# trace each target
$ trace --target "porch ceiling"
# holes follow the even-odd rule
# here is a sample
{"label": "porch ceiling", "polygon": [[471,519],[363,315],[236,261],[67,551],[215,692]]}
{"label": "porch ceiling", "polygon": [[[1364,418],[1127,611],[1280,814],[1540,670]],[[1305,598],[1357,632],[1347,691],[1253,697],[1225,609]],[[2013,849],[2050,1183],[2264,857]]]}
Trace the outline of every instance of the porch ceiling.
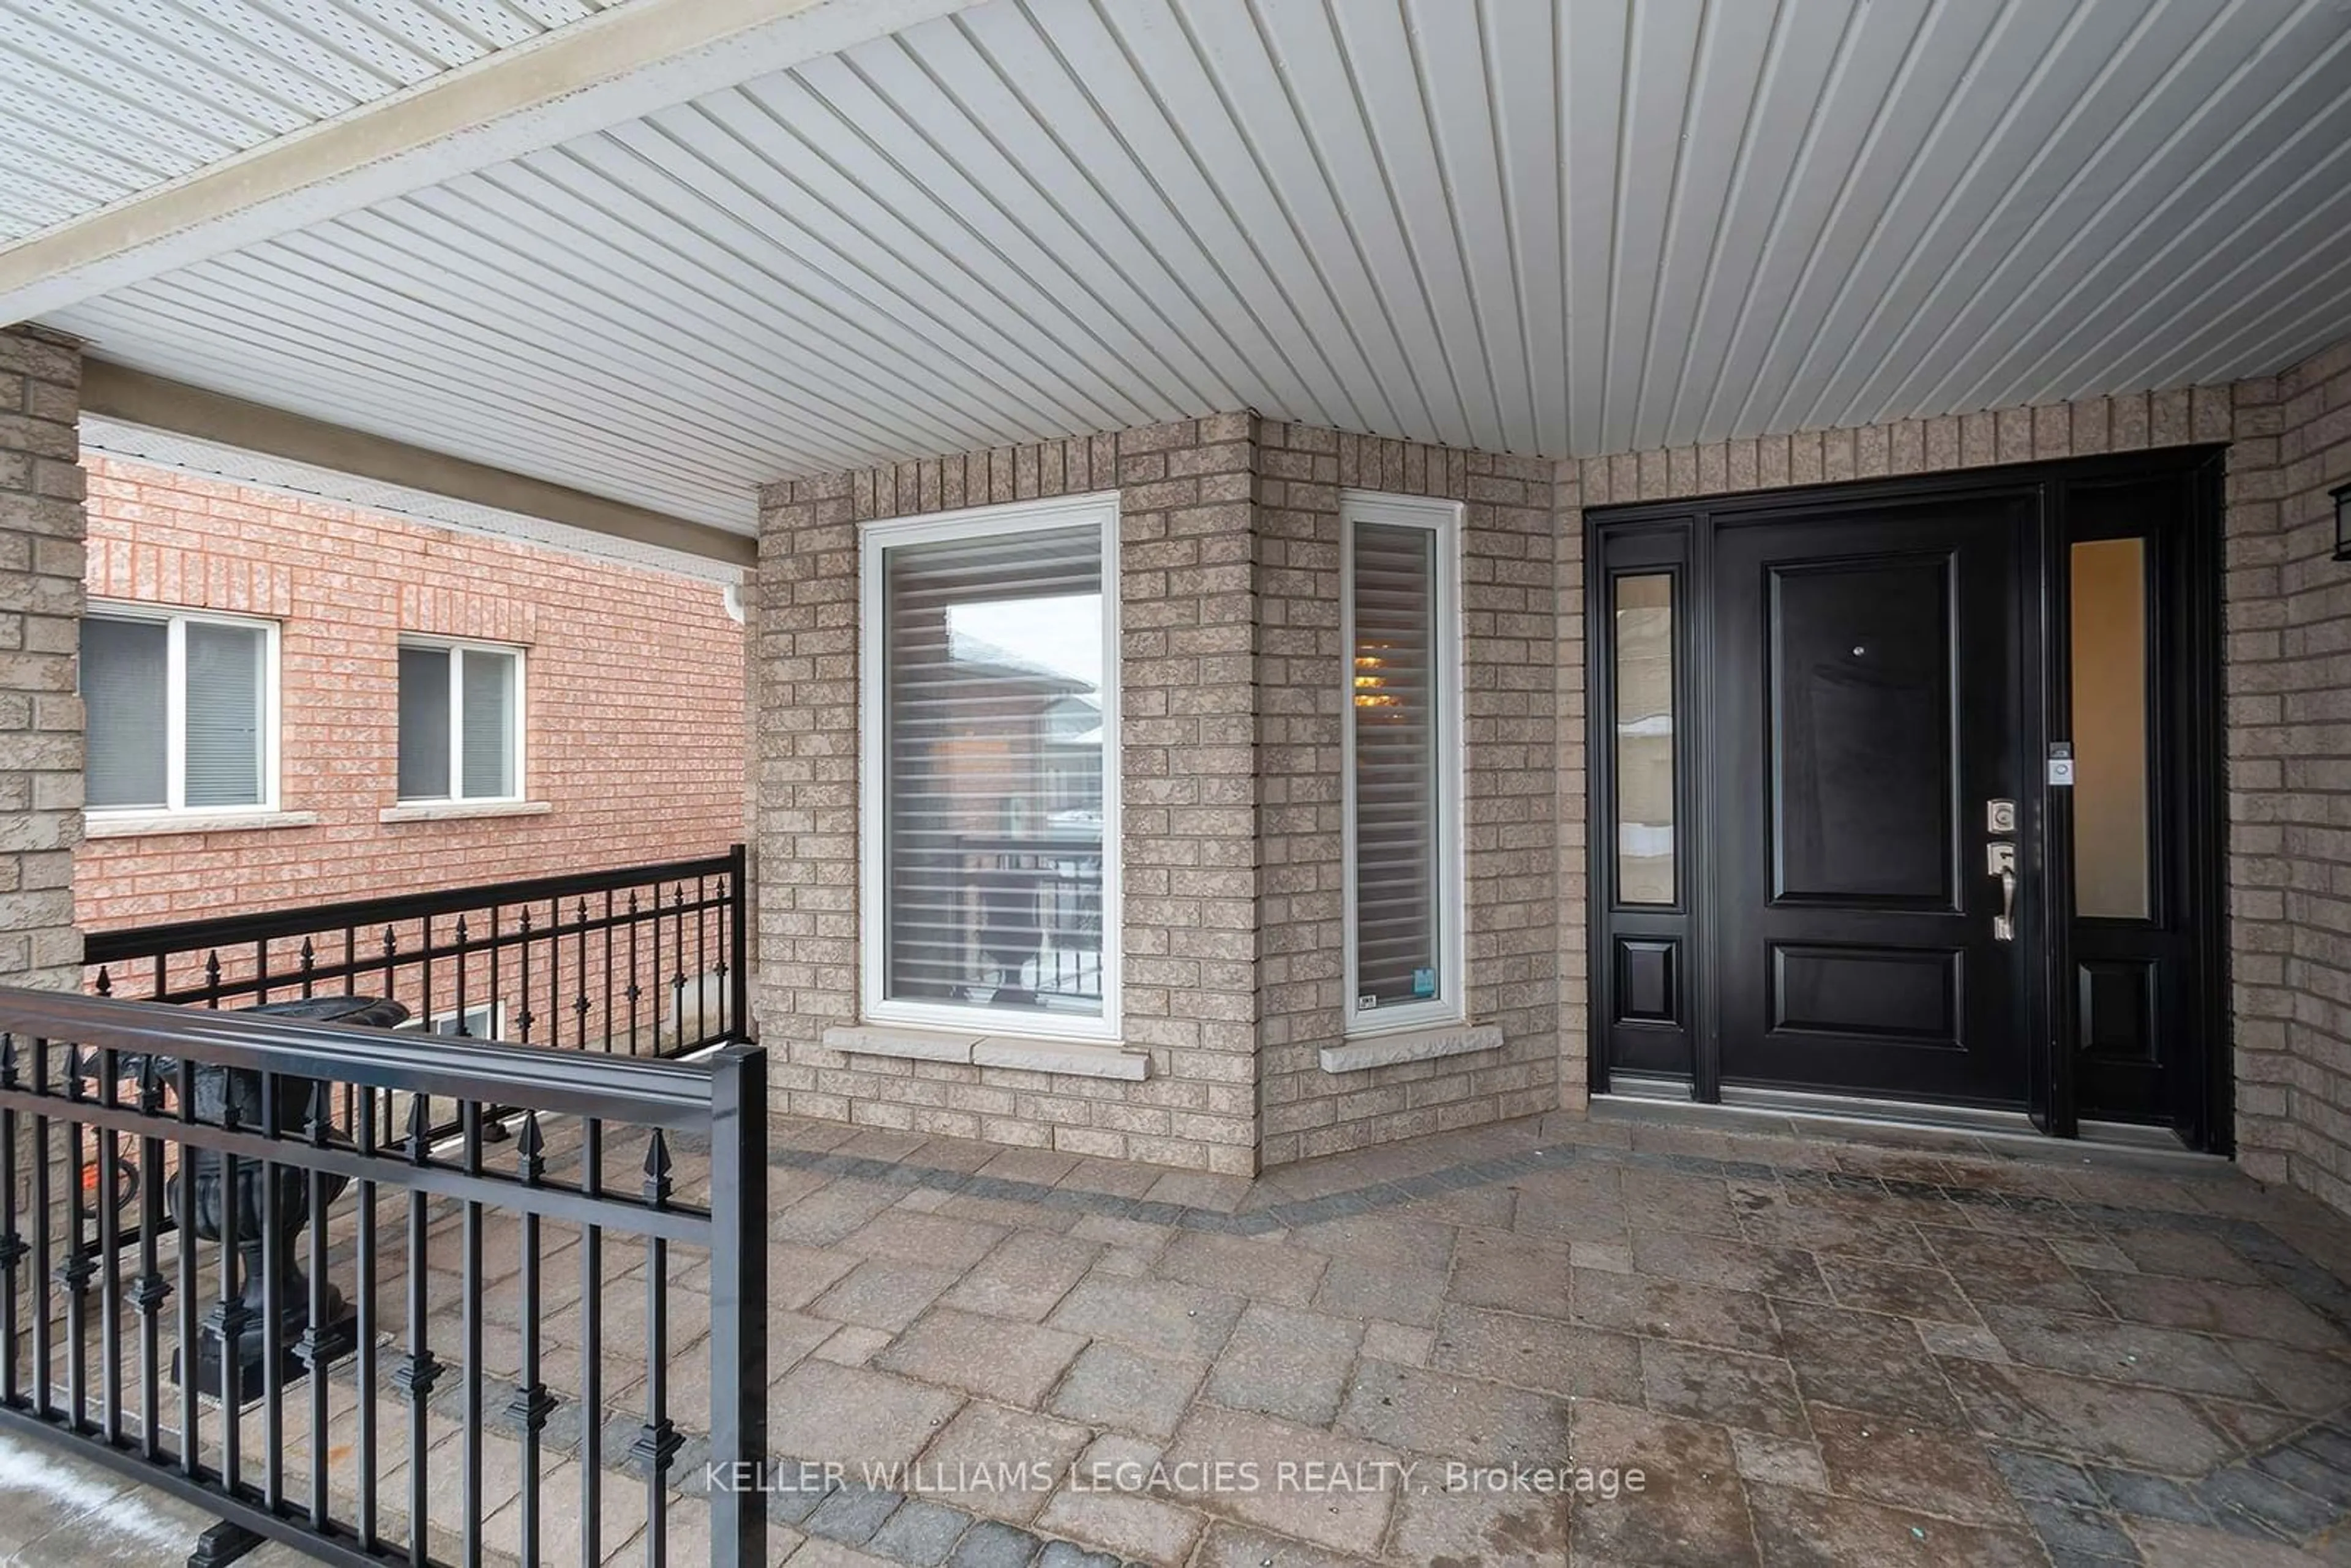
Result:
{"label": "porch ceiling", "polygon": [[0,12],[0,235],[14,241],[423,84],[586,18],[617,0],[302,0],[273,6],[259,0],[18,0]]}
{"label": "porch ceiling", "polygon": [[754,485],[780,476],[1235,408],[1417,439],[1566,455],[2210,381],[2273,370],[2351,327],[2351,11],[2335,0],[2025,0],[1964,5],[1927,0],[997,0],[86,299],[47,316],[109,360],[583,489],[747,532]]}

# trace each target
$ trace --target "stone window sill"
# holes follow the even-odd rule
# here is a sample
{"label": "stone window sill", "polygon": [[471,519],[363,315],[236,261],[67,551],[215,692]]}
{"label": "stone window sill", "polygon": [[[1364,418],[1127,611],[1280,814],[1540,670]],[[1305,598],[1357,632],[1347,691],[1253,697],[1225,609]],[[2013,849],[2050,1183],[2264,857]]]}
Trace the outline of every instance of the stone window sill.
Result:
{"label": "stone window sill", "polygon": [[1008,1034],[981,1034],[890,1026],[861,1025],[827,1029],[821,1040],[826,1047],[843,1053],[939,1061],[1140,1082],[1148,1077],[1149,1057],[1110,1043],[1081,1042]]}
{"label": "stone window sill", "polygon": [[403,803],[381,810],[378,821],[383,824],[542,815],[552,811],[551,802],[540,800],[500,801],[450,800]]}
{"label": "stone window sill", "polygon": [[1425,1061],[1499,1049],[1504,1042],[1499,1025],[1458,1023],[1351,1040],[1340,1045],[1323,1047],[1320,1052],[1321,1067],[1326,1073],[1340,1074],[1405,1063]]}
{"label": "stone window sill", "polygon": [[308,811],[199,811],[89,813],[85,816],[84,838],[91,840],[157,835],[206,833],[310,827],[319,823],[319,814]]}

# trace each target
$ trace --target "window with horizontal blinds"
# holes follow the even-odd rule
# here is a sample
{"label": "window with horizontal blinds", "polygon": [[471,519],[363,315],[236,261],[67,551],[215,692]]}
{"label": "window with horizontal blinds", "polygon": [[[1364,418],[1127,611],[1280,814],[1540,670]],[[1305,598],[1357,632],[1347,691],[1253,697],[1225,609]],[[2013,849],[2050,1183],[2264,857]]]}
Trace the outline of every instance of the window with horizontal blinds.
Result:
{"label": "window with horizontal blinds", "polygon": [[419,643],[400,648],[398,796],[403,801],[512,800],[520,796],[523,770],[521,754],[522,654],[513,648]]}
{"label": "window with horizontal blinds", "polygon": [[1105,526],[1098,519],[1012,528],[982,516],[967,530],[891,542],[888,524],[869,541],[867,614],[876,617],[878,655],[868,674],[870,704],[878,695],[876,835],[868,831],[869,883],[880,903],[877,983],[869,985],[869,1002],[889,1007],[1018,1015],[1025,1030],[1060,1019],[1076,1032],[1106,1017],[1107,944],[1105,852],[1116,787],[1105,608]]}
{"label": "window with horizontal blinds", "polygon": [[514,729],[517,657],[509,653],[468,648],[462,652],[461,774],[462,794],[466,799],[503,799],[517,794],[514,774]]}
{"label": "window with horizontal blinds", "polygon": [[162,809],[168,805],[168,695],[170,626],[165,622],[89,616],[82,622],[80,686],[86,715],[86,802],[90,809],[138,808]]}
{"label": "window with horizontal blinds", "polygon": [[451,795],[451,651],[444,647],[402,647],[399,651],[399,708],[398,797],[402,800],[442,800]]}
{"label": "window with horizontal blinds", "polygon": [[197,622],[189,622],[184,628],[183,804],[192,810],[256,806],[264,802],[263,712],[266,638],[261,628]]}
{"label": "window with horizontal blinds", "polygon": [[1430,498],[1349,490],[1341,494],[1344,734],[1343,772],[1344,1029],[1358,1035],[1455,1024],[1465,1019],[1465,884],[1461,870],[1461,657],[1459,615],[1460,506]]}
{"label": "window with horizontal blinds", "polygon": [[275,800],[272,763],[274,628],[267,623],[172,612],[110,614],[100,609],[85,615],[81,636],[80,688],[86,713],[86,804],[96,811],[224,810],[268,807]]}
{"label": "window with horizontal blinds", "polygon": [[1426,528],[1359,522],[1353,524],[1352,562],[1353,866],[1355,920],[1355,1009],[1359,1014],[1403,1004],[1437,1001],[1450,989],[1441,959],[1439,897],[1439,703],[1446,699],[1440,685],[1436,610],[1437,533]]}

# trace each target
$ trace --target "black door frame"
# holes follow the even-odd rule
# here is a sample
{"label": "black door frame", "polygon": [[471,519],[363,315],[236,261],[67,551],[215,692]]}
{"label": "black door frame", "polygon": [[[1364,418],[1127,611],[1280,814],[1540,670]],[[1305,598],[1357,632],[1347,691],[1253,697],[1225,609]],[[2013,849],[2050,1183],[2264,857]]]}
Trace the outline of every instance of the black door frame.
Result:
{"label": "black door frame", "polygon": [[[1719,1023],[1705,868],[1713,864],[1719,819],[1708,771],[1690,743],[1707,736],[1711,714],[1713,543],[1718,528],[1857,513],[1890,500],[2022,498],[2029,503],[2024,559],[2034,570],[2021,610],[2027,772],[2032,773],[2066,714],[2068,605],[2066,495],[2069,486],[2169,477],[2190,497],[2178,633],[2187,640],[2197,688],[2187,695],[2181,747],[2154,761],[2182,805],[2189,899],[2198,911],[2194,1009],[2179,1074],[2203,1087],[2174,1125],[2189,1147],[2231,1153],[2233,1083],[2230,1031],[2223,766],[2221,509],[2224,445],[2200,445],[1928,475],[1588,508],[1584,516],[1587,793],[1588,1069],[1594,1090],[1606,1090],[1620,1055],[1628,1072],[1687,1079],[1693,1100],[1720,1101]],[[1676,894],[1673,905],[1621,905],[1615,896],[1613,591],[1618,576],[1674,574]],[[2079,1041],[2069,962],[2071,793],[2032,779],[2020,793],[2020,848],[2027,893],[2019,940],[2034,944],[2043,961],[2027,966],[2031,1119],[2051,1136],[2078,1136],[2073,1066]],[[1644,1006],[1628,1013],[1623,1001],[1637,995]]]}

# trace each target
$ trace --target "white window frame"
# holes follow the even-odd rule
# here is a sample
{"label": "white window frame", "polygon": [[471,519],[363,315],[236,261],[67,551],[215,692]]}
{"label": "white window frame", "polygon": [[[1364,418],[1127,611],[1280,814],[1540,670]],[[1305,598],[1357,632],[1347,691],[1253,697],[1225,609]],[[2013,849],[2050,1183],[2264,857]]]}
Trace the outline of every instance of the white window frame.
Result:
{"label": "white window frame", "polygon": [[469,1004],[462,1010],[468,1016],[484,1013],[488,1015],[489,1032],[457,1036],[440,1033],[440,1026],[456,1019],[460,1016],[457,1009],[449,1009],[424,1017],[413,1017],[395,1027],[400,1031],[429,1033],[438,1038],[499,1041],[505,1039],[506,1003],[502,1000]]}
{"label": "white window frame", "polygon": [[[141,622],[167,627],[166,699],[166,800],[165,804],[89,807],[86,814],[94,821],[127,820],[167,814],[206,818],[274,814],[278,810],[280,693],[279,675],[280,624],[271,620],[131,601],[92,599],[85,605],[85,619]],[[189,807],[185,802],[185,631],[192,622],[261,632],[264,638],[260,724],[259,802],[245,805]]]}
{"label": "white window frame", "polygon": [[[1464,508],[1459,502],[1349,489],[1341,493],[1341,602],[1342,681],[1343,1034],[1352,1039],[1458,1024],[1467,1020],[1467,896],[1462,844],[1467,779],[1461,714],[1465,699],[1460,573]],[[1417,528],[1435,535],[1431,614],[1437,715],[1432,738],[1441,762],[1434,770],[1437,828],[1435,905],[1440,987],[1436,998],[1359,1011],[1356,726],[1354,707],[1354,533],[1357,523]]]}
{"label": "white window frame", "polygon": [[[398,636],[397,647],[449,651],[449,763],[448,791],[443,795],[413,797],[398,794],[398,757],[394,760],[395,801],[399,806],[444,804],[467,806],[521,802],[528,799],[525,768],[527,750],[528,652],[521,645],[404,632]],[[494,796],[469,796],[459,793],[463,784],[464,739],[463,652],[470,650],[514,657],[511,793]],[[399,696],[395,669],[395,729]]]}
{"label": "white window frame", "polygon": [[[862,1007],[865,1020],[988,1035],[1113,1041],[1121,1038],[1123,933],[1121,687],[1119,496],[1114,491],[872,521],[861,526],[860,640],[860,873]],[[1101,966],[1102,996],[1102,1016],[1092,1019],[887,999],[886,869],[883,862],[886,821],[883,760],[887,742],[883,555],[887,549],[906,546],[1067,528],[1086,524],[1096,526],[1101,538],[1103,670],[1102,711],[1104,737]]]}

